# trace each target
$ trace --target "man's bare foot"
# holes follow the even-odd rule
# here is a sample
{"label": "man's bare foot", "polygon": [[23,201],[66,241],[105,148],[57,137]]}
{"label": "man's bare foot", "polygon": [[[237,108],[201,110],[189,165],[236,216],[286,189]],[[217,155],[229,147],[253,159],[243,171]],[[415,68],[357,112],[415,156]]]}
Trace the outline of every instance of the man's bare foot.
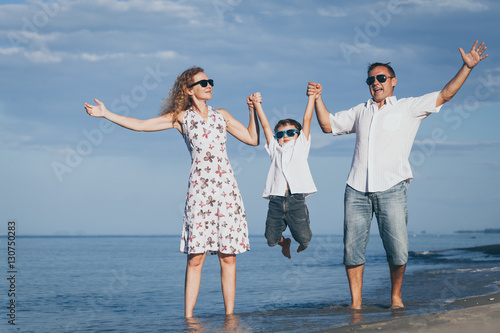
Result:
{"label": "man's bare foot", "polygon": [[298,253],[305,250],[305,248],[306,250],[308,246],[306,245],[299,245],[299,247],[297,249],[297,253]]}
{"label": "man's bare foot", "polygon": [[361,310],[362,308],[361,304],[351,304],[349,307],[350,309],[355,310]]}
{"label": "man's bare foot", "polygon": [[355,324],[359,323],[364,320],[364,315],[362,311],[358,309],[357,309],[350,311],[351,319],[351,324]]}
{"label": "man's bare foot", "polygon": [[291,255],[290,250],[291,240],[290,238],[286,238],[286,239],[282,237],[279,243],[278,241],[278,244],[282,247],[282,251],[281,251],[284,256],[290,259],[291,259]]}
{"label": "man's bare foot", "polygon": [[404,308],[404,305],[401,298],[393,298],[392,300],[391,309],[400,309]]}

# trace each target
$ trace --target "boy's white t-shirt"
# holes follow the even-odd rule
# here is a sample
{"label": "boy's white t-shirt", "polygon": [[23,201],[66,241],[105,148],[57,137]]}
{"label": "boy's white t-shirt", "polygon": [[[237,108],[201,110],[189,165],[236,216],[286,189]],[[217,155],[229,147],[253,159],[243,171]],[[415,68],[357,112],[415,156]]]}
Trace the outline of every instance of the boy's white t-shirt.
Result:
{"label": "boy's white t-shirt", "polygon": [[268,199],[270,195],[284,196],[286,192],[288,183],[292,194],[298,193],[302,193],[307,196],[317,191],[307,161],[310,148],[310,136],[308,141],[302,133],[296,140],[292,140],[281,146],[275,138],[270,143],[265,145],[265,147],[271,159],[271,165],[269,170],[263,197]]}

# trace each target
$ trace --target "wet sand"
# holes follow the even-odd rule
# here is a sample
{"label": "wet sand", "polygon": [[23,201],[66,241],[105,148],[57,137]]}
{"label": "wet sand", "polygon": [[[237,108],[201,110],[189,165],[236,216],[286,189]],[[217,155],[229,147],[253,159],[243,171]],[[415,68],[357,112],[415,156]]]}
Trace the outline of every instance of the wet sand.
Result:
{"label": "wet sand", "polygon": [[500,332],[500,292],[483,296],[474,297],[458,300],[446,306],[448,308],[455,308],[459,305],[459,309],[413,316],[401,317],[386,321],[358,324],[321,331],[319,332],[340,333],[353,333],[357,332],[368,333],[380,332],[399,333],[421,333],[425,332],[434,333],[496,333]]}

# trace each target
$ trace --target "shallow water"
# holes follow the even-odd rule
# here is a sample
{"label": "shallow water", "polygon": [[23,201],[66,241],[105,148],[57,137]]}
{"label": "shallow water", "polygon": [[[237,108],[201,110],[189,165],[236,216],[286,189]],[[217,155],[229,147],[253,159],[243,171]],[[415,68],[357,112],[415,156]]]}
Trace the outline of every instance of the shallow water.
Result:
{"label": "shallow water", "polygon": [[[499,243],[497,235],[489,234],[410,235],[410,258],[403,288],[403,293],[406,309],[398,311],[390,311],[390,290],[388,270],[384,252],[378,235],[373,235],[368,246],[363,291],[364,309],[361,313],[348,310],[349,292],[342,260],[342,236],[314,236],[309,248],[300,254],[292,253],[292,261],[283,257],[278,248],[269,248],[263,236],[250,237],[252,251],[237,256],[238,283],[235,316],[226,317],[221,296],[218,260],[216,256],[207,257],[203,270],[201,290],[195,310],[195,318],[186,322],[183,318],[183,284],[186,256],[178,252],[179,236],[149,237],[23,237],[17,239],[16,326],[8,325],[6,316],[2,314],[0,325],[1,331],[42,332],[266,332],[312,332],[353,323],[393,318],[397,316],[441,311],[454,299],[495,292],[500,278],[500,258],[479,252],[452,249]],[[0,286],[6,296],[8,280]]]}

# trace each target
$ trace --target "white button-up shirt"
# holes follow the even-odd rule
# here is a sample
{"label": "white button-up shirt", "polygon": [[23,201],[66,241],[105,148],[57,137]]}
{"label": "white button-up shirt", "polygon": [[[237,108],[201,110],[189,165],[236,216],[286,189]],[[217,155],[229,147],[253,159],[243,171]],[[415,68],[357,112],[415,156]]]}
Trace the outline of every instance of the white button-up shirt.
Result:
{"label": "white button-up shirt", "polygon": [[410,152],[421,121],[431,114],[439,112],[441,107],[436,107],[436,103],[439,91],[415,98],[404,98],[399,100],[394,96],[388,97],[385,104],[379,110],[376,102],[371,99],[348,110],[329,115],[333,135],[356,133],[356,144],[350,172],[347,181],[348,185],[361,192],[373,192],[384,191],[404,180],[411,180],[413,177],[409,161]]}
{"label": "white button-up shirt", "polygon": [[268,144],[265,147],[271,159],[271,165],[269,170],[263,197],[268,199],[270,195],[284,196],[287,190],[287,182],[292,194],[298,193],[302,193],[307,196],[317,191],[307,161],[310,148],[310,137],[308,141],[302,132],[296,140],[292,140],[281,146],[275,138]]}

